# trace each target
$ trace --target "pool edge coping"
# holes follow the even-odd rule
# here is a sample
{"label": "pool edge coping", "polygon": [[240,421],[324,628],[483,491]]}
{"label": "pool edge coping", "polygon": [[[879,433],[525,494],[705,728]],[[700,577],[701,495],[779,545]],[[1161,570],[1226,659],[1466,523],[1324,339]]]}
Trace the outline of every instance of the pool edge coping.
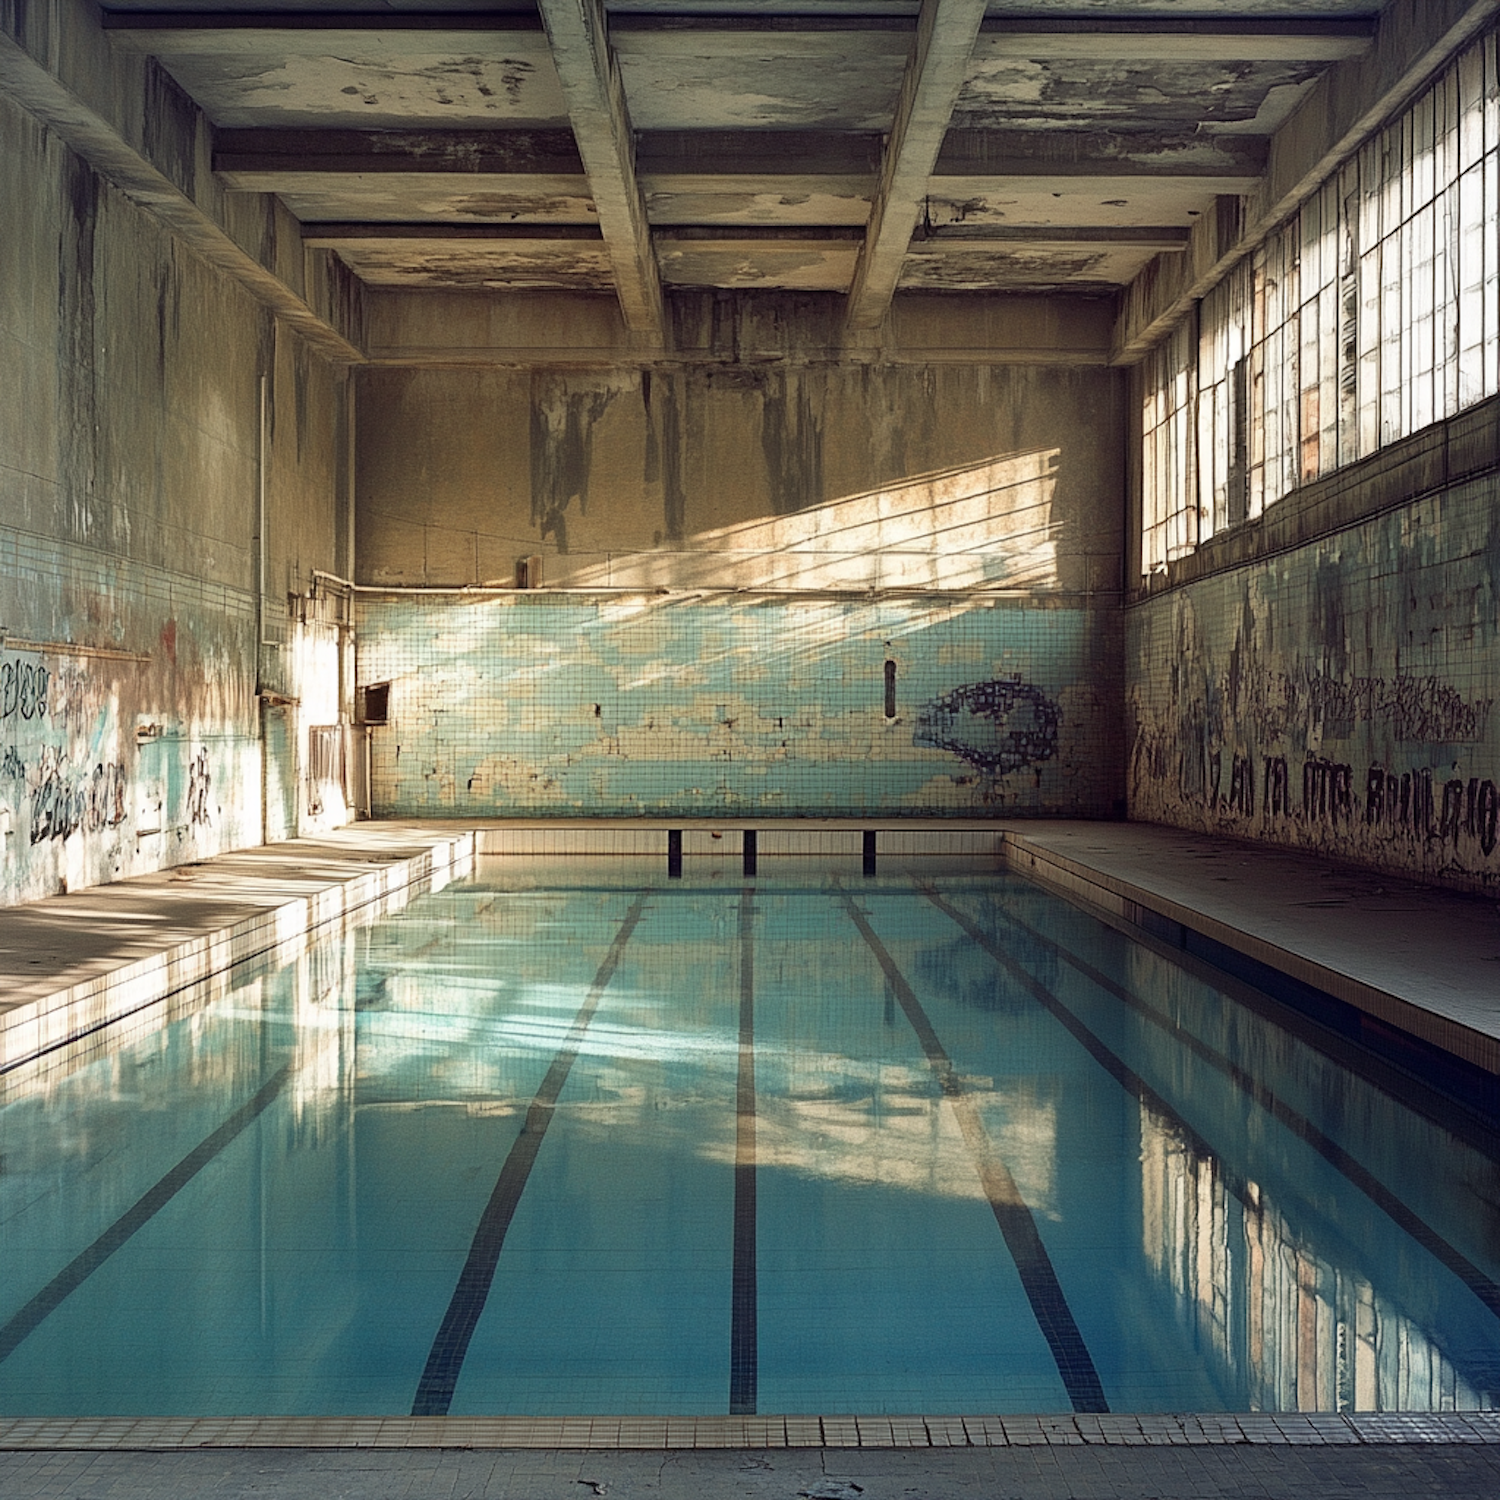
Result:
{"label": "pool edge coping", "polygon": [[1002,832],[1002,858],[1008,867],[1064,895],[1076,897],[1134,926],[1143,926],[1141,914],[1149,911],[1243,957],[1330,996],[1489,1075],[1500,1077],[1500,1039],[1420,1004],[1290,950],[1229,923],[1051,847],[1032,842],[1025,831],[1011,827]]}
{"label": "pool edge coping", "polygon": [[361,871],[329,880],[316,889],[255,910],[226,925],[210,928],[166,945],[156,951],[88,975],[0,1012],[0,1076],[169,999],[183,990],[300,941],[371,906],[396,898],[420,883],[450,874],[475,852],[474,832],[413,830],[414,836],[432,839],[424,850],[368,864]]}
{"label": "pool edge coping", "polygon": [[1347,1446],[1500,1444],[1500,1411],[1428,1413],[1267,1413],[884,1416],[536,1416],[380,1417],[0,1418],[0,1451],[179,1451],[211,1448],[348,1449],[460,1449],[658,1451],[722,1449],[913,1449],[962,1447]]}

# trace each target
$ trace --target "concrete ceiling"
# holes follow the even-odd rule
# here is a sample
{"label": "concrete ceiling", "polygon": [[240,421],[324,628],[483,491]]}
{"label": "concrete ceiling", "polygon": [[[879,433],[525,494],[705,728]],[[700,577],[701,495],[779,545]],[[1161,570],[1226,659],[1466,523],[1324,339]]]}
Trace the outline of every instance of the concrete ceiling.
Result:
{"label": "concrete ceiling", "polygon": [[661,287],[752,287],[851,292],[851,320],[873,326],[895,290],[1116,291],[1158,254],[1176,252],[1219,195],[1249,193],[1265,167],[1268,139],[1327,67],[1370,46],[1381,0],[925,0],[504,0],[257,0],[110,0],[104,18],[113,47],[154,56],[215,125],[214,168],[230,190],[274,193],[304,225],[308,244],[335,252],[357,276],[378,287],[615,290],[629,325],[648,339],[661,328]]}

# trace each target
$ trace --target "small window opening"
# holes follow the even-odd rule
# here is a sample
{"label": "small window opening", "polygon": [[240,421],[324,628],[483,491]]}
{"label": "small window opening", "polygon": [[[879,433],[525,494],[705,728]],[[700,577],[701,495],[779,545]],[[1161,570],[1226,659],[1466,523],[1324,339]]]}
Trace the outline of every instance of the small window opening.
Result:
{"label": "small window opening", "polygon": [[388,723],[390,686],[389,682],[369,685],[359,690],[359,720],[368,725],[383,725]]}

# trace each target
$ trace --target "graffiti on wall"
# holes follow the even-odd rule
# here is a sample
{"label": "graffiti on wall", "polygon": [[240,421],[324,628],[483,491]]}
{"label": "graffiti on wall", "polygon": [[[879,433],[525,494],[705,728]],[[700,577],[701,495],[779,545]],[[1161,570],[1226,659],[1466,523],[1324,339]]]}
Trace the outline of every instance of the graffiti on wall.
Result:
{"label": "graffiti on wall", "polygon": [[[1473,601],[1415,629],[1381,604],[1389,575],[1366,563],[1354,542],[1311,598],[1295,571],[1245,570],[1206,580],[1133,615],[1131,653],[1141,668],[1127,698],[1133,729],[1128,775],[1133,816],[1293,844],[1473,887],[1500,881],[1500,756],[1494,711],[1500,688],[1484,589],[1451,587],[1452,599]],[[1473,565],[1462,555],[1451,567]]]}
{"label": "graffiti on wall", "polygon": [[391,684],[389,717],[371,737],[373,795],[381,815],[518,813],[736,813],[760,809],[778,816],[987,813],[1109,815],[1117,808],[1123,752],[1109,682],[1100,682],[1096,664],[1110,661],[1111,610],[975,600],[764,598],[549,600],[520,597],[463,606],[362,601],[359,616],[361,681]]}
{"label": "graffiti on wall", "polygon": [[[15,816],[17,841],[25,848],[66,844],[74,838],[119,829],[131,817],[132,773],[120,751],[115,681],[91,673],[87,664],[68,661],[52,664],[28,654],[0,659],[0,802]],[[210,826],[214,770],[207,745],[189,756],[182,793],[184,826],[190,830]],[[7,853],[14,858],[18,849],[7,844]]]}
{"label": "graffiti on wall", "polygon": [[1051,759],[1057,754],[1061,709],[1039,689],[1016,679],[994,680],[960,687],[927,704],[920,712],[912,744],[951,752],[986,774],[1004,776]]}
{"label": "graffiti on wall", "polygon": [[125,819],[127,778],[124,763],[114,762],[75,766],[68,763],[60,749],[46,746],[35,765],[27,772],[26,782],[30,800],[30,843],[36,845],[47,840],[66,839],[81,830],[91,832],[119,826]]}
{"label": "graffiti on wall", "polygon": [[48,711],[48,691],[52,674],[44,667],[30,661],[11,659],[0,663],[0,722],[13,719],[29,722],[44,717]]}

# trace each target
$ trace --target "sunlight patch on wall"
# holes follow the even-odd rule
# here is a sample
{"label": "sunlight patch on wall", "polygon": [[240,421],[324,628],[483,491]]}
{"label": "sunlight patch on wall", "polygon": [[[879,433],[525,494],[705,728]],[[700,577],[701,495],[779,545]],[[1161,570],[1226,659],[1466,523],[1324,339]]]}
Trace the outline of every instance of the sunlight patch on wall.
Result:
{"label": "sunlight patch on wall", "polygon": [[969,589],[1050,589],[1058,587],[1057,530],[1052,513],[1060,449],[1042,448],[989,457],[979,463],[923,475],[798,511],[696,533],[679,550],[626,553],[570,576],[574,587],[698,587],[789,590],[900,588]]}

